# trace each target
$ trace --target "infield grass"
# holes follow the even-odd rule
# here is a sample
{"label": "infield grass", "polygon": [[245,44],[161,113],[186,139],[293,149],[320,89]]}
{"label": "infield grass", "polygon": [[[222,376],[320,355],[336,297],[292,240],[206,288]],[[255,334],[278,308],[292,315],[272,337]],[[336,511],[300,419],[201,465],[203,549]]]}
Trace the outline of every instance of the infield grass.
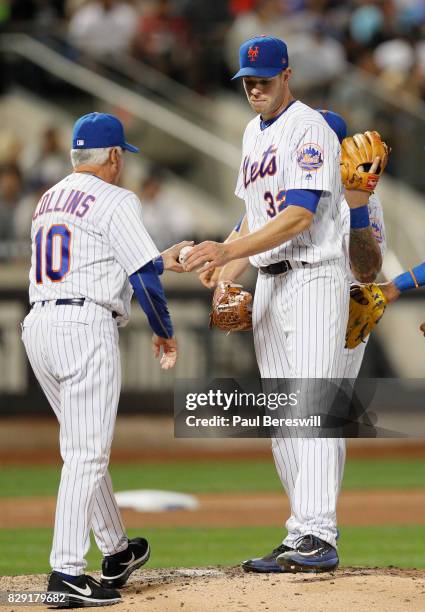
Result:
{"label": "infield grass", "polygon": [[[269,461],[216,461],[192,463],[186,462],[169,463],[150,462],[111,465],[111,471],[115,490],[140,488],[173,490],[192,493],[281,491],[281,487],[271,457]],[[129,529],[129,536],[144,535],[152,542],[153,554],[149,567],[199,567],[211,565],[238,565],[243,559],[267,553],[281,541],[283,535],[281,529],[268,527],[218,528],[186,528],[152,528],[137,532]],[[343,527],[340,545],[342,565],[372,566],[425,567],[425,526]],[[424,461],[418,460],[355,459],[347,463],[344,481],[344,489],[404,489],[425,487]],[[50,529],[23,528],[17,529],[0,529],[0,574],[4,575],[49,572],[48,562],[52,533]],[[61,466],[3,466],[0,470],[0,497],[39,496],[56,496]],[[89,570],[99,569],[100,556],[93,544],[88,556]]]}
{"label": "infield grass", "polygon": [[[283,533],[279,528],[259,527],[249,528],[213,528],[209,529],[191,528],[145,529],[143,533],[151,543],[153,553],[147,567],[203,567],[213,565],[236,565],[246,558],[265,554],[280,543]],[[394,566],[402,568],[425,568],[425,558],[423,553],[425,540],[425,526],[414,526],[396,527],[387,526],[383,527],[343,527],[339,547],[341,566],[360,566],[379,567]],[[12,529],[0,531],[0,575],[46,573],[50,571],[48,563],[52,533],[50,529]],[[100,555],[93,544],[88,557],[88,572],[100,569]],[[140,531],[129,530],[129,537],[141,535]]]}
{"label": "infield grass", "polygon": [[[176,462],[113,463],[110,468],[115,490],[138,489],[161,489],[192,493],[225,492],[243,492],[280,491],[281,487],[271,456],[269,461],[215,461],[191,463],[187,462]],[[352,459],[347,462],[343,485],[343,489],[401,489],[425,487],[425,461],[421,460]],[[0,497],[37,496],[45,496],[56,495],[60,476],[60,465],[48,466],[3,466],[0,470]]]}

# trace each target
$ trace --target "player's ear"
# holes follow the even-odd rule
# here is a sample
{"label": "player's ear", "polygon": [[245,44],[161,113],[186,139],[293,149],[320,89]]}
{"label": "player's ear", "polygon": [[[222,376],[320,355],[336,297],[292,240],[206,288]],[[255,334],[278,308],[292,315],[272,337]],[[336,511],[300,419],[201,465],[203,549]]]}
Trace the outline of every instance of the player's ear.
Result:
{"label": "player's ear", "polygon": [[288,67],[288,68],[285,69],[282,74],[283,74],[283,78],[285,82],[289,81],[292,75],[292,69]]}

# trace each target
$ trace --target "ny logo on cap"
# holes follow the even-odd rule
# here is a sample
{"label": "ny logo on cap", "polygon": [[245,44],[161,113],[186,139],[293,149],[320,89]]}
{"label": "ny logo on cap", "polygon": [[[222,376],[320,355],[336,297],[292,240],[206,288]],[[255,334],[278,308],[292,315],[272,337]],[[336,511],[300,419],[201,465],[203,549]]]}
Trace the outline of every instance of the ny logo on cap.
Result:
{"label": "ny logo on cap", "polygon": [[257,46],[253,47],[255,48],[251,47],[248,50],[248,56],[251,62],[255,62],[259,54],[259,47]]}

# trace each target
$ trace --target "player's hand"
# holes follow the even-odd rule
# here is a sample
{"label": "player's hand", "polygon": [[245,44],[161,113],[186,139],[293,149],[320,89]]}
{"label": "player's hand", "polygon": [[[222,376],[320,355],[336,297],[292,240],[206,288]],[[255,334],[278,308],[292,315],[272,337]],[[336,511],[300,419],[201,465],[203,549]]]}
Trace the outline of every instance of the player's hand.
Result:
{"label": "player's hand", "polygon": [[194,246],[190,253],[189,253],[185,262],[185,270],[189,272],[205,264],[201,272],[205,272],[214,268],[222,266],[230,261],[228,250],[228,244],[224,243],[219,243],[211,241],[206,241]]}
{"label": "player's hand", "polygon": [[424,334],[425,337],[425,321],[420,327],[420,329]]}
{"label": "player's hand", "polygon": [[198,275],[200,282],[207,288],[211,289],[216,287],[217,285],[221,269],[217,267],[216,268],[212,268],[206,271],[202,270]]}
{"label": "player's hand", "polygon": [[[350,208],[353,209],[361,207],[365,205],[369,202],[370,193],[365,191],[359,190],[355,190],[345,189],[345,198]],[[371,174],[375,174],[378,168],[380,160],[380,158],[378,155],[374,160],[374,161],[369,171]],[[363,171],[363,166],[360,166],[359,169]]]}
{"label": "player's hand", "polygon": [[185,270],[178,260],[179,254],[182,248],[186,246],[192,246],[194,243],[194,241],[183,241],[177,244],[176,244],[162,252],[161,255],[163,259],[164,265],[164,270],[169,270],[180,273],[185,272]]}
{"label": "player's hand", "polygon": [[[177,342],[175,337],[169,338],[162,338],[153,333],[152,340],[152,347],[154,355],[156,359],[160,358],[160,362],[161,368],[165,370],[170,369],[174,367],[177,360],[178,353]],[[161,354],[161,347],[162,349],[162,357]]]}

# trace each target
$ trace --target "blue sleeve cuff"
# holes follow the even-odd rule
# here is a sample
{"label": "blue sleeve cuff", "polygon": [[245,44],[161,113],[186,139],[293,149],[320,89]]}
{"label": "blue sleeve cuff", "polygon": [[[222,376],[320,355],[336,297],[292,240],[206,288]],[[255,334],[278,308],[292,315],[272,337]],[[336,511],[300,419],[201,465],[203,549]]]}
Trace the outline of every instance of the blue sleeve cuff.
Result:
{"label": "blue sleeve cuff", "polygon": [[369,227],[370,223],[369,210],[367,203],[366,205],[359,207],[355,209],[350,209],[350,229],[363,229]]}
{"label": "blue sleeve cuff", "polygon": [[153,260],[153,263],[158,274],[158,275],[162,275],[164,271],[164,262],[162,256],[158,256],[157,258]]}
{"label": "blue sleeve cuff", "polygon": [[173,328],[170,315],[168,311],[167,303],[163,288],[154,262],[151,261],[130,276],[129,279],[140,305],[144,311],[147,317],[152,330],[160,337],[169,338],[173,337]]}
{"label": "blue sleeve cuff", "polygon": [[420,287],[425,286],[425,261],[419,265],[413,268],[408,271],[403,273],[396,277],[393,281],[397,288],[401,293],[411,289]]}
{"label": "blue sleeve cuff", "polygon": [[318,204],[323,192],[320,190],[291,189],[286,192],[285,207],[292,205],[299,206],[305,208],[314,214],[316,211]]}

